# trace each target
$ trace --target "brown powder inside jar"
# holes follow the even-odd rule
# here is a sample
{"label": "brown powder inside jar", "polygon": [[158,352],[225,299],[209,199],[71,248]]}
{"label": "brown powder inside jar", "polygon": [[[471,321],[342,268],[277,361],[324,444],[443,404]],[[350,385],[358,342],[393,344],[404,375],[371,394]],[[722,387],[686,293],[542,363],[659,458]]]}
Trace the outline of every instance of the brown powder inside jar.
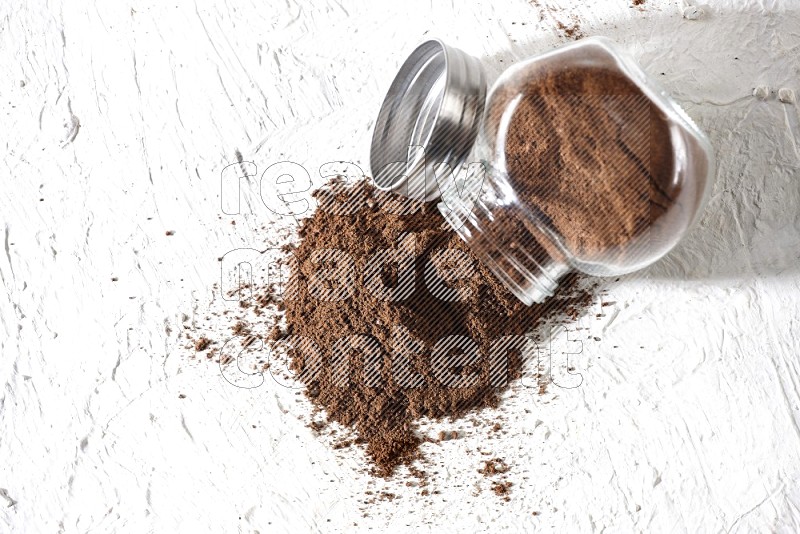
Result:
{"label": "brown powder inside jar", "polygon": [[[290,351],[292,371],[306,385],[305,395],[333,421],[355,429],[378,475],[390,475],[396,466],[416,460],[423,437],[416,431],[418,418],[456,418],[478,408],[497,406],[499,394],[524,371],[522,353],[511,349],[503,365],[487,357],[496,339],[532,332],[545,319],[567,321],[591,302],[591,291],[581,288],[577,277],[567,277],[556,296],[543,305],[525,306],[476,260],[459,237],[448,229],[434,204],[421,205],[415,214],[394,216],[380,207],[399,199],[361,182],[352,187],[334,184],[316,193],[321,207],[302,224],[288,291],[284,297],[287,330],[281,336],[303,336],[320,348],[321,360],[312,361],[304,350]],[[362,274],[377,251],[398,251],[407,235],[414,234],[413,282],[405,299],[391,300],[376,297]],[[436,360],[432,353],[437,342],[453,334],[471,339],[480,350],[480,358],[466,360],[460,351],[446,352]],[[344,277],[346,289],[335,281],[319,281],[319,268],[338,270],[337,261],[330,261],[330,250],[343,251],[352,262],[354,276]],[[451,290],[463,291],[461,300],[445,301],[426,282],[426,267],[432,264]],[[377,277],[383,287],[396,287],[403,282],[399,264],[387,263]],[[370,343],[344,345],[345,349],[336,351],[345,337],[357,335]],[[465,261],[473,268],[455,279],[446,275]],[[326,291],[344,297],[329,301],[319,296]],[[448,378],[458,381],[455,388]]]}
{"label": "brown powder inside jar", "polygon": [[673,183],[674,168],[668,123],[662,113],[635,84],[621,73],[594,67],[572,67],[568,69],[552,69],[542,75],[537,75],[518,89],[522,96],[510,118],[505,145],[506,162],[509,180],[515,191],[526,204],[541,211],[547,224],[564,238],[566,246],[578,256],[588,259],[617,254],[626,254],[628,245],[644,234],[670,207],[677,195],[679,186]]}

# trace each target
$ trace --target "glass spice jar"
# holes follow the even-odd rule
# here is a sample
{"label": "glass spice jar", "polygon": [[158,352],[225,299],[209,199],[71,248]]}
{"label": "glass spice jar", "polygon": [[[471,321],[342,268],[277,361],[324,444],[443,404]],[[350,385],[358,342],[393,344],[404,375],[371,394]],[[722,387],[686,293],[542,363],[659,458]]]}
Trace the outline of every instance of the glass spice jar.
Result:
{"label": "glass spice jar", "polygon": [[521,300],[529,305],[552,296],[562,276],[573,270],[597,276],[615,276],[639,270],[663,257],[679,242],[702,212],[710,190],[714,168],[712,148],[704,134],[655,81],[607,38],[588,38],[515,64],[500,75],[487,96],[485,71],[477,59],[436,39],[421,44],[403,64],[388,92],[377,119],[371,144],[370,164],[376,187],[421,200],[441,199],[438,206],[447,221],[482,262]]}

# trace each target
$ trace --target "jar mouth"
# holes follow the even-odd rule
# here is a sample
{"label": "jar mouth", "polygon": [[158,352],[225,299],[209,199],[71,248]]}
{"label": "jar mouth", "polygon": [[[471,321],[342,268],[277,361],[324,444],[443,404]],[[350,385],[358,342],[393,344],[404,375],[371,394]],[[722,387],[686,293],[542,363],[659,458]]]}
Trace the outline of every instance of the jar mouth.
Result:
{"label": "jar mouth", "polygon": [[374,127],[370,155],[370,169],[377,189],[395,192],[419,200],[432,200],[440,196],[434,172],[438,165],[447,164],[452,168],[460,166],[466,159],[476,138],[486,96],[486,78],[479,61],[471,56],[438,40],[429,40],[418,46],[403,64],[387,92]]}
{"label": "jar mouth", "polygon": [[[554,294],[562,277],[570,271],[570,266],[560,247],[553,242],[546,229],[535,223],[522,225],[522,221],[531,221],[531,216],[518,207],[507,209],[491,209],[480,199],[476,199],[471,210],[461,203],[439,204],[439,210],[453,229],[487,268],[523,303],[529,306],[535,303],[542,303]],[[509,232],[509,225],[519,225],[517,232]]]}

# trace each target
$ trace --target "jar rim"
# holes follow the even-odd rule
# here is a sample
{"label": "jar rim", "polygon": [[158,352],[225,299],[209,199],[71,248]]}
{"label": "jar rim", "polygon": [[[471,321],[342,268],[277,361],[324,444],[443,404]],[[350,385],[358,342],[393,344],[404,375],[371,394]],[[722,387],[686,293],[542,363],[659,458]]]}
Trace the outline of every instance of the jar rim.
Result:
{"label": "jar rim", "polygon": [[437,39],[431,39],[420,44],[404,62],[388,90],[374,126],[370,155],[370,167],[376,188],[402,194],[407,197],[423,200],[432,200],[440,196],[434,170],[438,165],[447,164],[453,169],[464,163],[476,139],[486,97],[486,77],[480,62],[472,56]]}

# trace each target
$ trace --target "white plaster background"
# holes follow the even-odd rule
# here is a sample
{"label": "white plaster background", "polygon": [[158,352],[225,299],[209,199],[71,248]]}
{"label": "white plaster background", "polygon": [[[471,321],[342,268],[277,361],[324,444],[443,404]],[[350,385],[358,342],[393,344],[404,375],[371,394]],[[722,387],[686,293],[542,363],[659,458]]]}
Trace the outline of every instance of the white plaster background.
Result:
{"label": "white plaster background", "polygon": [[[11,532],[273,532],[398,531],[800,532],[800,135],[797,106],[750,96],[755,85],[800,90],[800,3],[793,0],[716,1],[695,21],[685,20],[680,2],[649,0],[641,10],[622,0],[593,1],[577,7],[567,0],[477,2],[467,5],[428,2],[244,1],[7,2],[0,3],[0,142],[5,150],[0,208],[0,354],[0,530]],[[320,164],[339,159],[366,166],[371,125],[390,80],[407,53],[426,36],[436,36],[486,59],[492,71],[565,41],[555,25],[573,18],[587,35],[607,35],[617,40],[669,89],[711,138],[719,169],[709,207],[699,226],[666,260],[609,288],[604,319],[584,318],[590,337],[575,364],[583,375],[581,388],[553,389],[543,397],[516,386],[500,410],[480,415],[483,420],[502,419],[505,434],[492,440],[466,422],[460,439],[425,447],[437,472],[431,484],[442,493],[423,500],[402,481],[376,482],[359,470],[359,451],[334,451],[304,425],[308,406],[291,391],[269,382],[254,391],[235,388],[223,381],[216,366],[188,359],[180,334],[221,305],[211,286],[220,277],[217,257],[238,246],[263,246],[267,212],[247,186],[240,216],[226,216],[220,209],[220,172],[238,150],[262,169],[285,158],[306,166],[318,183]],[[511,463],[512,500],[500,502],[479,474],[479,447]],[[384,487],[400,497],[363,508],[364,489]]]}

